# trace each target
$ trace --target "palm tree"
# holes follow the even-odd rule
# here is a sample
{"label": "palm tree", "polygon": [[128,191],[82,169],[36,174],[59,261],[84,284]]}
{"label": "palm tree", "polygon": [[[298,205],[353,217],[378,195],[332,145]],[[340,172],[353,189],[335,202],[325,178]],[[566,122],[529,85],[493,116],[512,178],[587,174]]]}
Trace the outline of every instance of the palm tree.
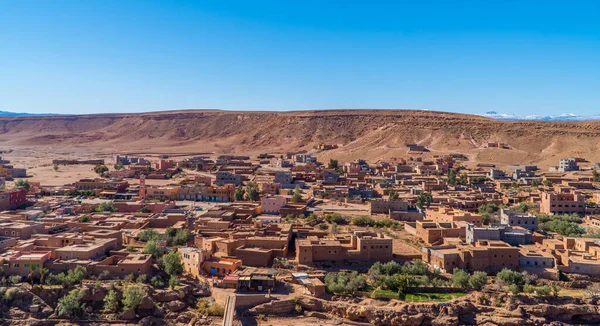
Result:
{"label": "palm tree", "polygon": [[44,285],[45,281],[45,277],[48,273],[50,271],[46,268],[42,267],[39,269],[40,277],[40,284]]}

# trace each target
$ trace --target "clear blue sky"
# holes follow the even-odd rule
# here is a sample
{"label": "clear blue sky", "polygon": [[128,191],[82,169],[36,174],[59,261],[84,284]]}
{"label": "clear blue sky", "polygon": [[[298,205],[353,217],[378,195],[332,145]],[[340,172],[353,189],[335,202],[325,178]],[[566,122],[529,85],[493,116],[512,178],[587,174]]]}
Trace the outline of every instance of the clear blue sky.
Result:
{"label": "clear blue sky", "polygon": [[84,113],[93,112],[128,112],[196,108],[217,108],[235,110],[290,110],[348,108],[415,108],[472,113],[491,111],[520,114],[600,113],[600,1],[377,1],[131,1],[60,1],[0,1],[0,110],[20,112]]}

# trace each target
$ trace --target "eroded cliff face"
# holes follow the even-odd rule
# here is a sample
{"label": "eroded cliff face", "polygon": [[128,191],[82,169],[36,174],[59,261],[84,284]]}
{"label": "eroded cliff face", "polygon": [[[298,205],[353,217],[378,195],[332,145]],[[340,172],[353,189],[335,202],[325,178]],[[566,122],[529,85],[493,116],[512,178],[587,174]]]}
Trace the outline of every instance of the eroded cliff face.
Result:
{"label": "eroded cliff face", "polygon": [[335,317],[357,322],[369,323],[375,325],[504,325],[595,324],[600,323],[600,312],[596,300],[586,300],[569,298],[545,299],[522,296],[515,297],[504,294],[485,294],[478,293],[446,303],[404,303],[394,306],[382,306],[359,304],[350,302],[328,301],[305,296],[292,300],[273,301],[250,309],[249,313],[253,315],[279,315],[294,314],[297,304],[306,312],[313,312],[324,313],[326,317]]}
{"label": "eroded cliff face", "polygon": [[[431,149],[432,154],[455,153],[465,154],[472,162],[529,163],[548,164],[563,156],[584,157],[591,161],[600,160],[600,121],[581,122],[501,121],[470,115],[425,111],[397,110],[344,110],[289,112],[243,112],[198,110],[132,114],[113,114],[0,118],[0,141],[7,146],[42,146],[59,144],[63,146],[83,146],[97,150],[109,147],[113,150],[133,150],[153,147],[184,151],[213,151],[221,153],[239,153],[280,152],[311,148],[320,143],[344,145],[337,149],[320,153],[324,159],[335,158],[346,160],[361,158],[370,160],[407,156],[406,143],[418,143]],[[490,149],[483,146],[488,140],[509,144],[510,149]]]}

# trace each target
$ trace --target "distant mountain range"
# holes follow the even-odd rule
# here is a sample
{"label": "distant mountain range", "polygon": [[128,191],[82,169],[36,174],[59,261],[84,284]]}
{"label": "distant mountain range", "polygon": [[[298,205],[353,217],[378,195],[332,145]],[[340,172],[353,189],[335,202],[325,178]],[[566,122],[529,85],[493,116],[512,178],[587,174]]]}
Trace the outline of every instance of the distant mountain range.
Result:
{"label": "distant mountain range", "polygon": [[[590,115],[579,115],[570,113],[557,115],[550,115],[546,116],[540,115],[521,115],[510,113],[501,113],[494,111],[489,111],[479,116],[500,120],[511,121],[577,121],[600,120],[600,114]],[[0,117],[11,117],[34,116],[56,116],[62,114],[48,113],[32,113],[20,112],[0,111]]]}
{"label": "distant mountain range", "polygon": [[18,112],[0,111],[0,117],[10,117],[29,116],[42,116],[57,115],[59,114],[45,113],[37,114]]}
{"label": "distant mountain range", "polygon": [[503,113],[499,113],[495,111],[490,111],[480,115],[482,116],[500,120],[515,120],[513,121],[522,120],[551,121],[577,121],[596,120],[600,120],[600,114],[594,115],[579,115],[570,113],[553,116],[551,115],[547,116],[535,115],[520,115]]}

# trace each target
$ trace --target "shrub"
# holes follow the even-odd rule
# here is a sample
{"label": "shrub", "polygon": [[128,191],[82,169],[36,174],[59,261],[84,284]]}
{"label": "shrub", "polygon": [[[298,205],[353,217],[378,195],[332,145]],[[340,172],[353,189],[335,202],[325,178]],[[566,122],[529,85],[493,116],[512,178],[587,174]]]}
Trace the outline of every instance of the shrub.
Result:
{"label": "shrub", "polygon": [[344,224],[348,222],[346,220],[341,214],[337,213],[332,213],[334,214],[329,214],[325,215],[325,221],[329,222],[327,223]]}
{"label": "shrub", "polygon": [[199,299],[196,303],[196,310],[201,314],[207,316],[217,316],[222,317],[224,314],[224,308],[206,299]]}
{"label": "shrub", "polygon": [[9,277],[9,281],[14,285],[15,285],[21,282],[22,277],[19,275],[13,275]]}
{"label": "shrub", "polygon": [[142,274],[138,276],[136,280],[137,283],[146,283],[147,279],[147,275],[146,274]]}
{"label": "shrub", "polygon": [[350,272],[346,272],[328,273],[325,278],[325,284],[328,291],[334,293],[346,294],[350,294],[356,291],[364,289],[367,285],[365,276],[360,275],[355,271]]}
{"label": "shrub", "polygon": [[24,291],[20,288],[16,287],[12,287],[7,289],[3,296],[4,300],[10,302],[20,299],[24,294]]}
{"label": "shrub", "polygon": [[115,290],[111,289],[110,289],[107,295],[104,299],[104,310],[105,312],[114,313],[118,311],[119,309],[119,302],[117,294]]}
{"label": "shrub", "polygon": [[178,284],[178,281],[176,276],[174,275],[172,275],[169,280],[169,285],[171,289],[175,289]]}
{"label": "shrub", "polygon": [[155,230],[153,229],[146,229],[138,233],[137,238],[138,240],[143,242],[154,241],[158,241],[163,239],[163,236]]}
{"label": "shrub", "polygon": [[327,230],[329,229],[329,225],[325,223],[322,223],[318,225],[319,229],[323,230]]}
{"label": "shrub", "polygon": [[125,288],[123,292],[123,297],[122,302],[124,310],[128,310],[136,308],[140,303],[145,293],[144,289],[140,286],[130,285]]}
{"label": "shrub", "polygon": [[76,290],[71,290],[68,294],[58,300],[57,315],[60,317],[72,317],[81,316],[84,310],[85,304],[81,303],[84,294],[83,290],[74,289]]}
{"label": "shrub", "polygon": [[155,241],[150,239],[144,247],[142,251],[142,253],[151,255],[155,259],[159,259],[163,254],[163,249],[159,247]]}
{"label": "shrub", "polygon": [[509,287],[510,292],[514,295],[518,295],[520,291],[518,286],[515,284],[511,284]]}
{"label": "shrub", "polygon": [[496,278],[497,282],[502,283],[500,284],[510,286],[515,284],[518,288],[524,284],[524,278],[522,274],[518,272],[505,268],[497,274]]}
{"label": "shrub", "polygon": [[161,264],[161,269],[167,274],[171,276],[177,275],[183,272],[183,265],[181,261],[181,258],[178,252],[172,251],[162,257]]}
{"label": "shrub", "polygon": [[481,290],[487,283],[487,273],[483,272],[476,272],[470,277],[469,282],[469,287],[474,290]]}
{"label": "shrub", "polygon": [[469,287],[469,283],[470,277],[468,273],[460,269],[456,268],[453,270],[452,281],[453,286],[464,289],[468,289]]}
{"label": "shrub", "polygon": [[160,277],[156,276],[154,276],[151,280],[150,282],[153,287],[158,288],[163,288],[165,287],[165,283],[164,282]]}
{"label": "shrub", "polygon": [[135,278],[134,274],[133,273],[129,273],[131,274],[126,275],[124,279],[124,281],[129,282],[133,282]]}

